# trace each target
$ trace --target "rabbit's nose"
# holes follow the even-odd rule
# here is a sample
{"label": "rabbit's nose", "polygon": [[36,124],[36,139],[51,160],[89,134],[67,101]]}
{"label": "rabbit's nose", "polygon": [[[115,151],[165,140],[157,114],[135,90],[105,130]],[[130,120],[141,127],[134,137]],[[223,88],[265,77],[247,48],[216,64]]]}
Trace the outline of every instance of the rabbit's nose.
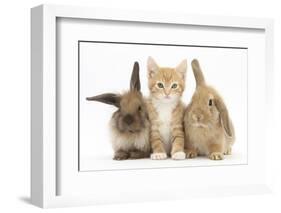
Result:
{"label": "rabbit's nose", "polygon": [[131,114],[127,114],[123,119],[124,122],[128,125],[132,124],[134,120],[133,116]]}
{"label": "rabbit's nose", "polygon": [[197,121],[201,121],[203,119],[203,115],[199,115],[201,114],[197,115],[195,114],[191,117],[193,117],[193,120]]}

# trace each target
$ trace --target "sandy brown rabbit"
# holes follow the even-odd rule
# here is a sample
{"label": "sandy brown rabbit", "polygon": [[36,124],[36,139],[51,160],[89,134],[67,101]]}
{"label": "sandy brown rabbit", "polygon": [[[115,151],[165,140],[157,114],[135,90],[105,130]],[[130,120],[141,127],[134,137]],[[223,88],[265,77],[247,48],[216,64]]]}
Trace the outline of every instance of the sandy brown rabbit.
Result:
{"label": "sandy brown rabbit", "polygon": [[192,62],[192,67],[196,82],[196,89],[192,98],[191,102],[187,107],[184,118],[185,138],[185,150],[187,158],[193,158],[199,155],[206,155],[212,160],[222,160],[225,155],[231,154],[231,148],[235,140],[235,135],[234,128],[227,109],[222,98],[215,89],[207,85],[206,85],[203,74],[198,61],[195,58]]}
{"label": "sandy brown rabbit", "polygon": [[87,100],[92,101],[97,101],[112,105],[118,108],[114,113],[110,121],[110,128],[112,139],[112,146],[114,151],[114,155],[113,159],[116,160],[135,159],[149,157],[150,153],[149,134],[149,122],[146,108],[144,99],[141,92],[141,88],[139,76],[139,66],[138,62],[135,62],[134,65],[130,83],[130,90],[122,94],[107,93],[92,97],[88,97]]}

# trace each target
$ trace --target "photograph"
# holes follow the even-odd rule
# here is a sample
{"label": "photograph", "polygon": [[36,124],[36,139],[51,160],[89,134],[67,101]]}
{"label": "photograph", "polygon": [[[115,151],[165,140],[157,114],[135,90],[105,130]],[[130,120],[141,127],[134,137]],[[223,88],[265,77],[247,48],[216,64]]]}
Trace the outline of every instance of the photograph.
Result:
{"label": "photograph", "polygon": [[244,47],[208,46],[181,44],[143,43],[78,40],[79,89],[78,100],[79,144],[79,169],[83,171],[161,168],[247,164],[247,129],[248,121],[247,106],[248,66],[248,49]]}

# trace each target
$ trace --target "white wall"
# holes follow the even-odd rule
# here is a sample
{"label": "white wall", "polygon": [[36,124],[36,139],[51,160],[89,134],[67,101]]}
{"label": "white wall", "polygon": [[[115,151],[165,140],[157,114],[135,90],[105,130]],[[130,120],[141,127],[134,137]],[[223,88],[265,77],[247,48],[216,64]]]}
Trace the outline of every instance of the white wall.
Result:
{"label": "white wall", "polygon": [[[22,201],[28,201],[29,187],[29,160],[30,162],[29,154],[30,138],[29,129],[30,73],[30,43],[29,39],[30,35],[30,18],[29,9],[34,6],[43,3],[70,4],[75,5],[77,1],[71,0],[42,1],[34,0],[10,0],[1,2],[0,13],[0,24],[1,28],[0,37],[1,44],[0,49],[1,57],[0,61],[1,65],[0,78],[0,97],[1,101],[0,108],[0,139],[2,147],[0,153],[1,170],[0,181],[0,206],[1,212],[10,212],[19,210],[23,211],[34,212],[40,210]],[[167,2],[163,1],[142,0],[136,1],[110,0],[80,0],[79,5],[88,6],[99,6],[106,7],[177,12],[177,11],[196,14],[208,14],[241,16],[270,17],[275,19],[275,69],[276,75],[275,79],[276,83],[276,96],[279,100],[275,105],[275,109],[281,109],[280,98],[280,79],[281,63],[279,59],[281,54],[281,17],[279,1],[267,0],[256,1],[236,0],[224,1],[226,0],[214,0],[210,1],[198,0],[194,1],[182,0],[175,0]],[[186,201],[154,203],[144,204],[117,205],[83,208],[81,210],[88,212],[110,212],[114,211],[131,212],[158,211],[156,212],[195,211],[199,210],[211,212],[222,210],[229,212],[236,212],[240,210],[275,212],[280,206],[278,202],[280,199],[280,167],[276,161],[280,161],[280,155],[281,141],[279,137],[275,137],[274,146],[274,159],[273,166],[276,168],[275,177],[277,195],[224,198],[222,199],[197,199]],[[280,111],[275,116],[275,124],[280,118]],[[75,212],[80,210],[75,208],[69,212]]]}

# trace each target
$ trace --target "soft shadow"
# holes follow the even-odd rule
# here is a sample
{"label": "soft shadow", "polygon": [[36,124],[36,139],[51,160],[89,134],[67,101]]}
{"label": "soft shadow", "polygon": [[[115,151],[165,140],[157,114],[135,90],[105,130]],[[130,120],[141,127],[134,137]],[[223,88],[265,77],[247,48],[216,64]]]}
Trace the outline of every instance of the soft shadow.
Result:
{"label": "soft shadow", "polygon": [[28,197],[22,196],[24,197],[19,197],[19,200],[27,204],[31,204],[31,199],[32,198]]}

